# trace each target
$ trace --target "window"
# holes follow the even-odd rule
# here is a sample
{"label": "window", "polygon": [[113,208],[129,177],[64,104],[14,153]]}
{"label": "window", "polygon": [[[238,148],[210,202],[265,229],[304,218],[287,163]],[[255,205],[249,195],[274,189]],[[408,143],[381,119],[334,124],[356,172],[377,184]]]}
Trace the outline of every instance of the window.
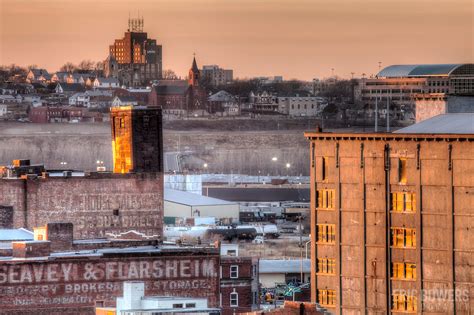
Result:
{"label": "window", "polygon": [[233,307],[238,307],[238,293],[234,291],[235,292],[230,293],[230,306]]}
{"label": "window", "polygon": [[412,280],[416,279],[416,266],[414,263],[400,262],[393,262],[392,265],[392,279],[399,279]]}
{"label": "window", "polygon": [[230,278],[238,278],[238,265],[231,265],[230,268]]}
{"label": "window", "polygon": [[415,248],[416,246],[416,230],[411,228],[391,228],[391,240],[392,244],[390,244],[394,247],[401,248]]}
{"label": "window", "polygon": [[318,224],[317,227],[317,242],[319,243],[323,243],[334,244],[335,242],[335,225],[333,224]]}
{"label": "window", "polygon": [[406,158],[399,158],[398,161],[398,180],[400,184],[406,184],[407,180],[407,174],[406,165],[407,161]]}
{"label": "window", "polygon": [[330,306],[328,307],[335,306],[336,304],[336,297],[335,290],[328,290],[326,289],[320,290],[318,288],[317,293],[318,303],[322,306]]}
{"label": "window", "polygon": [[119,118],[120,124],[120,128],[125,128],[125,122],[124,118]]}
{"label": "window", "polygon": [[119,209],[114,209],[113,212],[114,217],[115,216],[119,216]]}
{"label": "window", "polygon": [[395,311],[401,311],[405,312],[416,313],[417,309],[417,298],[414,296],[410,296],[406,295],[396,294],[397,295],[392,295],[392,310]]}
{"label": "window", "polygon": [[329,275],[333,275],[337,272],[336,271],[335,265],[336,267],[335,259],[329,258],[318,258],[317,261],[317,272],[318,274]]}
{"label": "window", "polygon": [[317,208],[323,210],[334,210],[335,206],[335,190],[333,189],[322,189],[317,191]]}
{"label": "window", "polygon": [[196,308],[196,304],[194,303],[187,303],[186,306],[186,308]]}
{"label": "window", "polygon": [[173,308],[183,308],[183,304],[173,304]]}
{"label": "window", "polygon": [[391,210],[395,212],[406,213],[412,213],[416,211],[416,194],[411,192],[394,192],[392,193],[391,194]]}
{"label": "window", "polygon": [[328,177],[328,159],[327,157],[323,157],[322,160],[321,175],[322,173],[322,181],[327,181]]}

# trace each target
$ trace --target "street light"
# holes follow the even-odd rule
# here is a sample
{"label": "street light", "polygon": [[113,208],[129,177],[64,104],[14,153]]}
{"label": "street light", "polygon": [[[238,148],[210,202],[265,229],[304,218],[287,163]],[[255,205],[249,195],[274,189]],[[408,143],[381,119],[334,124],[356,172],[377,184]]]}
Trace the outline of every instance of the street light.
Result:
{"label": "street light", "polygon": [[272,157],[272,161],[274,162],[278,161],[278,158],[276,157]]}

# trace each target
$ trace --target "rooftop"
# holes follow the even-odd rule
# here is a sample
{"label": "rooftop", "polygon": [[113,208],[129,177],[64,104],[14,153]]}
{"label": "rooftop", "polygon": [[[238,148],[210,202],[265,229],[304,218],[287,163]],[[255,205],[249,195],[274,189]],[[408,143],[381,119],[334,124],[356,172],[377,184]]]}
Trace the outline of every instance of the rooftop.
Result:
{"label": "rooftop", "polygon": [[169,189],[165,188],[164,191],[164,200],[170,202],[192,206],[202,206],[225,205],[233,205],[237,203],[231,202],[224,200],[209,197],[187,192],[178,190]]}
{"label": "rooftop", "polygon": [[474,68],[472,64],[416,64],[414,65],[393,65],[386,67],[380,71],[377,75],[377,77],[393,78],[406,77],[419,77],[442,76],[448,76],[454,74],[458,72],[461,74],[474,75]]}
{"label": "rooftop", "polygon": [[32,241],[34,238],[34,233],[30,231],[23,228],[18,228],[20,229],[0,229],[0,242],[5,241]]}
{"label": "rooftop", "polygon": [[474,135],[474,113],[452,113],[448,114],[442,114],[420,122],[405,128],[399,129],[394,133],[417,134],[469,134]]}
{"label": "rooftop", "polygon": [[259,273],[264,273],[262,274],[269,273],[301,273],[301,263],[303,264],[302,269],[304,273],[310,273],[311,267],[311,259],[305,259],[301,260],[299,259],[259,259]]}

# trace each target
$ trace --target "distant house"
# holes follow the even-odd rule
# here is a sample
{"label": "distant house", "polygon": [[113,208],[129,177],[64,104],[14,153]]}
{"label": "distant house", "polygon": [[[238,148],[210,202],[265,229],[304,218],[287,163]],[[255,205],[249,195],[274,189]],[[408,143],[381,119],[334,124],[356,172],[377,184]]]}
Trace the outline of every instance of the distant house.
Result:
{"label": "distant house", "polygon": [[209,108],[210,113],[220,113],[226,116],[233,116],[239,114],[239,105],[237,99],[231,94],[222,90],[212,95],[208,98]]}
{"label": "distant house", "polygon": [[72,95],[79,92],[83,92],[85,91],[85,87],[82,84],[78,83],[58,83],[55,89],[55,91],[57,94],[61,94]]}
{"label": "distant house", "polygon": [[118,107],[119,106],[137,106],[138,104],[138,102],[136,98],[132,96],[116,96],[113,100],[112,102],[112,106]]}
{"label": "distant house", "polygon": [[81,93],[76,93],[71,96],[68,101],[69,105],[89,106],[90,102],[90,96],[85,91],[84,93],[80,92]]}
{"label": "distant house", "polygon": [[57,72],[53,74],[51,78],[51,82],[57,83],[61,82],[62,83],[67,82],[67,77],[68,79],[69,73],[67,72]]}
{"label": "distant house", "polygon": [[78,83],[84,85],[86,85],[86,81],[88,80],[90,75],[89,74],[77,73],[72,73],[70,74],[69,74],[67,79],[66,82],[69,83]]}
{"label": "distant house", "polygon": [[30,70],[27,75],[26,81],[30,83],[37,82],[50,82],[51,80],[51,76],[46,69],[30,69]]}
{"label": "distant house", "polygon": [[96,88],[119,88],[120,85],[118,79],[114,78],[105,78],[99,77],[94,80],[93,87]]}
{"label": "distant house", "polygon": [[0,95],[0,103],[21,103],[22,99],[21,96],[5,95]]}
{"label": "distant house", "polygon": [[0,104],[0,117],[2,117],[6,115],[8,111],[8,106],[5,104]]}

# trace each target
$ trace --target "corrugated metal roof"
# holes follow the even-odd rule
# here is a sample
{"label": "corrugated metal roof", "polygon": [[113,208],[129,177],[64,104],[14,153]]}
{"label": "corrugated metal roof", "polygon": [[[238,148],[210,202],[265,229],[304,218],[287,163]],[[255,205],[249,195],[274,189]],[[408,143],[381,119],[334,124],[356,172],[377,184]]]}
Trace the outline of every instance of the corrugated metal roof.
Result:
{"label": "corrugated metal roof", "polygon": [[18,228],[20,229],[0,229],[0,241],[29,241],[34,239],[34,233],[23,228]]}
{"label": "corrugated metal roof", "polygon": [[[299,273],[301,270],[301,259],[293,259],[289,260],[281,259],[259,259],[259,273]],[[311,263],[310,259],[303,259],[303,273],[310,273]]]}
{"label": "corrugated metal roof", "polygon": [[380,71],[377,75],[379,77],[393,78],[398,77],[416,77],[448,75],[457,68],[464,64],[427,64],[423,65],[419,64],[417,65],[392,65],[385,68]]}
{"label": "corrugated metal roof", "polygon": [[394,132],[402,134],[405,133],[436,134],[474,134],[474,113],[453,113],[451,114],[442,114],[420,122],[405,128],[400,129]]}
{"label": "corrugated metal roof", "polygon": [[183,204],[190,206],[201,206],[224,205],[233,205],[237,204],[237,203],[219,199],[213,198],[192,193],[184,191],[170,189],[164,188],[164,199],[165,201]]}

